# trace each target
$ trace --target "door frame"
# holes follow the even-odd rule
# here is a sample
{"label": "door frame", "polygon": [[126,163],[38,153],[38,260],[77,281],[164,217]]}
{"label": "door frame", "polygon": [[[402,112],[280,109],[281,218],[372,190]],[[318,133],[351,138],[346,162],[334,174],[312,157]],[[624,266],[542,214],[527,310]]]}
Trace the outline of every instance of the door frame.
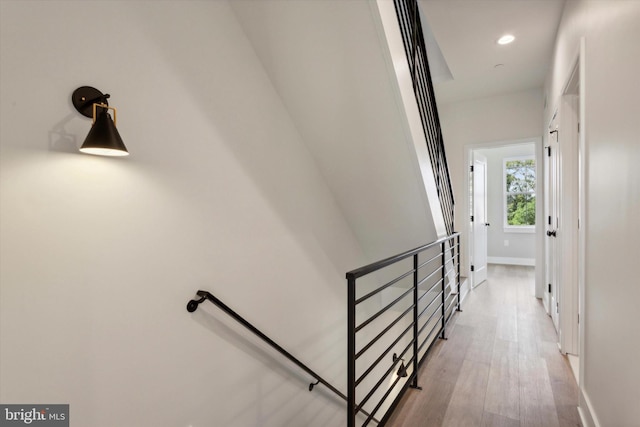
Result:
{"label": "door frame", "polygon": [[[470,174],[470,167],[473,163],[473,150],[492,148],[529,143],[535,143],[536,174],[538,184],[543,172],[542,161],[544,160],[542,138],[538,136],[527,138],[468,144],[464,145],[464,161],[465,169],[463,172],[465,176],[464,181],[464,189],[463,212],[468,217],[471,211],[471,206],[470,199],[472,195],[470,188],[471,183]],[[532,292],[537,298],[541,298],[544,294],[544,258],[545,254],[543,237],[546,231],[537,225],[535,235],[535,265],[535,284]],[[471,278],[471,273],[470,269],[473,252],[472,227],[469,218],[465,218],[463,232],[463,241],[467,241],[465,253],[467,262],[464,268],[467,277]],[[543,210],[543,203],[536,203],[536,224],[542,224],[544,211]],[[544,190],[542,185],[537,185],[536,196],[536,200],[543,200],[544,194]]]}

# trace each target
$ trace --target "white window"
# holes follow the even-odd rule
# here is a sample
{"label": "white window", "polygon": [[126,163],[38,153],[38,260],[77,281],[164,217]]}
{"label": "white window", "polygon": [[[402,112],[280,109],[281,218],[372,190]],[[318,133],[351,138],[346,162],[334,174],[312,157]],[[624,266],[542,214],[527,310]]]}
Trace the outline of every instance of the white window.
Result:
{"label": "white window", "polygon": [[535,158],[532,156],[523,157],[505,158],[503,171],[504,183],[504,225],[505,231],[516,232],[535,232],[536,204],[536,169]]}

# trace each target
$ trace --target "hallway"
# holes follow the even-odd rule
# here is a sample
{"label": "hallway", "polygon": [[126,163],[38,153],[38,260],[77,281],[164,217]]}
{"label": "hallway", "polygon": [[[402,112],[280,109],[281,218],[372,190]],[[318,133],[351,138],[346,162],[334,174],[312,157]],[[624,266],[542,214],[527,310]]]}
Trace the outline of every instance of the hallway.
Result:
{"label": "hallway", "polygon": [[490,265],[488,280],[470,293],[462,307],[463,311],[456,316],[447,341],[439,341],[420,371],[419,384],[423,391],[409,389],[387,425],[393,427],[481,426],[530,427],[565,427],[581,425],[577,411],[578,399],[577,385],[567,359],[558,351],[556,334],[551,319],[545,312],[541,302],[530,294],[535,270],[531,267]]}

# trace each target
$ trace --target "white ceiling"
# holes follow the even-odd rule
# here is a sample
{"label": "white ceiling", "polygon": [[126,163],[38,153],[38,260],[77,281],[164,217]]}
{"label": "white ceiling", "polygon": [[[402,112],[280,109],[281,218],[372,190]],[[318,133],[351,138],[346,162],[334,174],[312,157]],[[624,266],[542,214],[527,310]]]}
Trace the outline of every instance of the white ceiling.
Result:
{"label": "white ceiling", "polygon": [[[565,0],[418,0],[422,17],[429,27],[446,63],[435,66],[436,70],[449,68],[452,78],[447,81],[446,74],[438,74],[435,78],[436,97],[439,103],[447,103],[542,87],[552,58],[554,42]],[[509,45],[500,46],[496,43],[497,39],[507,33],[513,34],[517,39]]]}

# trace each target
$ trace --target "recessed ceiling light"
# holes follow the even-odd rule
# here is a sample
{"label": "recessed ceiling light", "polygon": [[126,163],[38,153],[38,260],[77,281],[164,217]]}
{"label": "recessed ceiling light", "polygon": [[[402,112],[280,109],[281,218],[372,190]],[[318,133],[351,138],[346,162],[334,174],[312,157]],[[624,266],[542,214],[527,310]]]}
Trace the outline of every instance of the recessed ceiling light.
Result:
{"label": "recessed ceiling light", "polygon": [[514,36],[510,34],[506,34],[499,38],[497,41],[498,44],[503,45],[508,44],[514,41],[515,39],[515,37]]}

